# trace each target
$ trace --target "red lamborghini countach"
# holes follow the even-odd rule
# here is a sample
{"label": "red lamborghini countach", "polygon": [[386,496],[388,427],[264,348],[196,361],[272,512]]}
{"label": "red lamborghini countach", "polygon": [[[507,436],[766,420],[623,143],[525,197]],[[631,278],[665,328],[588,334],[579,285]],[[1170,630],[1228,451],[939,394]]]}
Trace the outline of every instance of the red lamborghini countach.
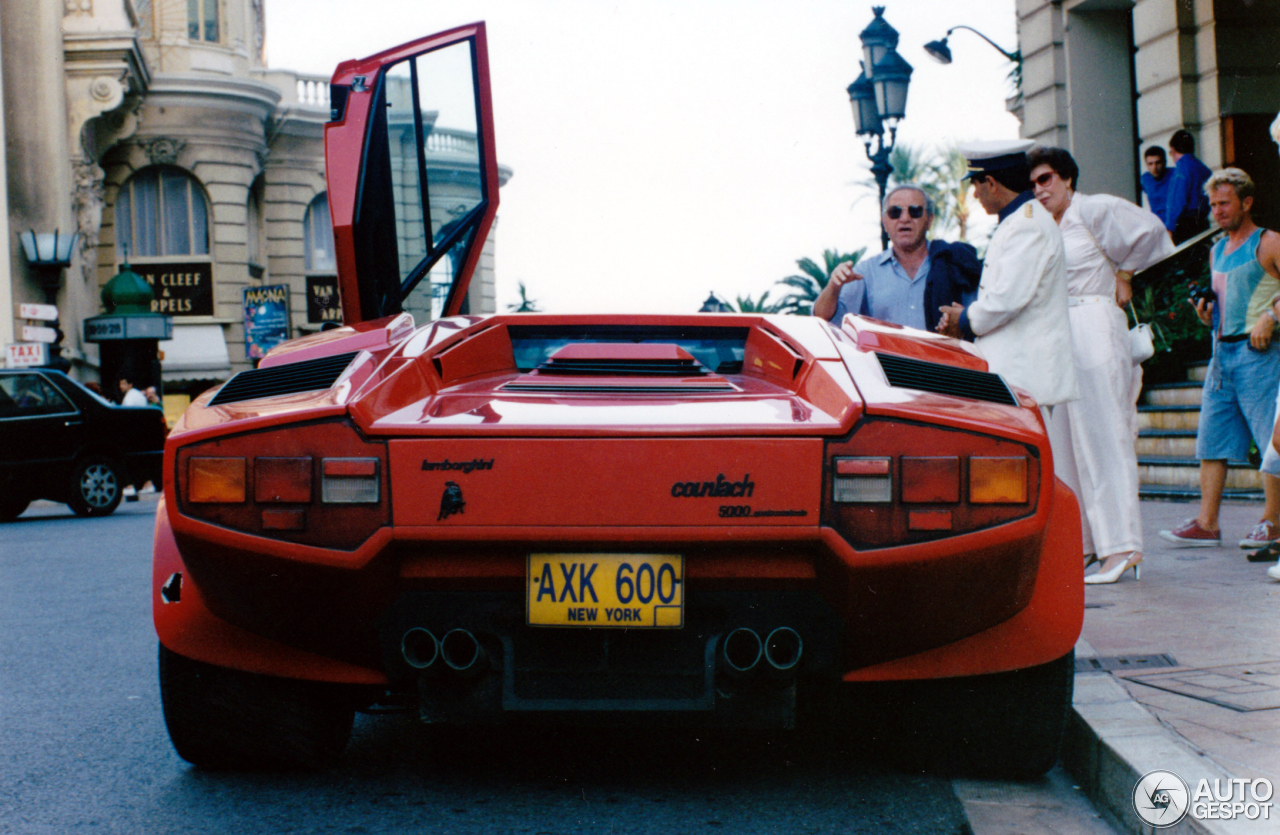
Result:
{"label": "red lamborghini countach", "polygon": [[167,438],[164,497],[156,519],[153,591],[164,714],[176,752],[198,766],[325,766],[343,752],[357,709],[396,706],[434,723],[498,723],[536,714],[557,721],[656,721],[786,728],[816,694],[896,682],[924,710],[934,746],[969,766],[1033,774],[1054,764],[1066,719],[1084,601],[1075,497],[1054,478],[1050,449],[1036,404],[995,375],[967,344],[852,316],[836,328],[812,317],[745,315],[467,315],[467,289],[499,202],[484,24],[473,24],[337,67],[325,143],[344,326],[286,344],[194,403]]}

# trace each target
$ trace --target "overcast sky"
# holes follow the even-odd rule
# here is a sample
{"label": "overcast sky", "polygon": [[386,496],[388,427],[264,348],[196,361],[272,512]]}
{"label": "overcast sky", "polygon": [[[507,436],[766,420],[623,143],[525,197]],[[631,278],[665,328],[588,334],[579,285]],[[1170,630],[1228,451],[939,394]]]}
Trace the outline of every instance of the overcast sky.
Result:
{"label": "overcast sky", "polygon": [[[710,290],[732,301],[737,295],[758,295],[795,269],[802,255],[820,260],[823,249],[879,248],[876,201],[862,144],[856,137],[846,89],[859,72],[860,32],[872,19],[871,4],[846,0],[493,0],[266,0],[267,58],[272,67],[329,75],[339,61],[363,56],[456,25],[484,19],[488,26],[498,158],[515,173],[501,192],[496,233],[496,269],[499,311],[515,300],[519,280],[544,310],[555,312],[696,312]],[[884,0],[886,20],[902,34],[897,51],[915,68],[899,141],[929,146],[969,139],[1017,138],[1018,122],[1004,110],[1010,64],[992,47],[963,29],[949,39],[955,62],[947,67],[930,60],[921,47],[960,23],[979,29],[1010,52],[1017,47],[1014,0]]]}

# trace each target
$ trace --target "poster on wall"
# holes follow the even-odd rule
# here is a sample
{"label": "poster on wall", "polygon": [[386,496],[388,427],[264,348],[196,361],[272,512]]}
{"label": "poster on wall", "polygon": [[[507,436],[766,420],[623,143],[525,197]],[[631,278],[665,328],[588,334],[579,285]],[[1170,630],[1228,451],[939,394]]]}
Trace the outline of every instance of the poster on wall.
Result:
{"label": "poster on wall", "polygon": [[336,276],[316,277],[306,278],[307,323],[322,323],[331,322],[341,325],[342,318]]}
{"label": "poster on wall", "polygon": [[243,292],[244,321],[247,357],[255,362],[265,356],[268,351],[276,345],[289,339],[289,288],[286,284],[285,285],[245,288]]}
{"label": "poster on wall", "polygon": [[[182,262],[178,263],[134,263],[129,265],[129,269],[143,277],[152,286],[154,298],[151,304],[151,312],[179,316],[212,316],[214,312],[212,281],[212,264],[208,262]],[[122,271],[124,266],[119,264],[118,271]]]}

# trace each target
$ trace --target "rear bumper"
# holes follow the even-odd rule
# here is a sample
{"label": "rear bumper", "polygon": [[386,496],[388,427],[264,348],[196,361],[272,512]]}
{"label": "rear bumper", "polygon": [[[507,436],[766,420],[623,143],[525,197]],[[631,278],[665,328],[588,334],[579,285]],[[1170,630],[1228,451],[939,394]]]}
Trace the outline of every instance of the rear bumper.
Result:
{"label": "rear bumper", "polygon": [[[505,709],[539,709],[538,700],[563,701],[560,695],[530,695],[516,675],[522,661],[552,646],[584,642],[588,654],[647,640],[640,631],[625,639],[586,638],[551,629],[561,640],[531,637],[523,622],[524,553],[550,541],[565,549],[606,550],[656,548],[688,554],[689,583],[687,638],[648,641],[653,646],[672,641],[670,672],[684,671],[682,700],[707,700],[707,656],[727,631],[767,615],[755,628],[769,629],[788,600],[811,600],[807,646],[832,645],[828,662],[806,665],[801,674],[846,681],[907,680],[983,674],[1035,666],[1062,656],[1074,645],[1083,619],[1078,510],[1071,492],[1058,483],[1045,531],[1030,520],[920,545],[858,552],[829,528],[526,529],[450,529],[454,541],[424,538],[422,529],[383,529],[357,551],[338,556],[328,551],[323,565],[306,558],[310,551],[197,523],[197,530],[175,539],[164,503],[158,509],[153,586],[156,628],[162,642],[174,652],[212,664],[283,677],[395,687],[409,680],[395,653],[396,637],[415,624],[433,630],[468,628],[480,637],[503,680],[496,695]],[[579,690],[579,702],[619,696],[598,683]],[[454,612],[453,621],[437,619],[439,612]],[[178,575],[178,600],[170,599]],[[812,613],[821,606],[831,617]]]}

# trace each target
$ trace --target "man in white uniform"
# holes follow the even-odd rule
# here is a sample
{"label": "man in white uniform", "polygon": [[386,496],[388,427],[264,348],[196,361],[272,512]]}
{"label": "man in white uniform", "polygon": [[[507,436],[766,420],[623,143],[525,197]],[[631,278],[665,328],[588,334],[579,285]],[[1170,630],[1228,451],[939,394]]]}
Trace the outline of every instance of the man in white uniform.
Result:
{"label": "man in white uniform", "polygon": [[1027,391],[1042,408],[1047,421],[1053,405],[1078,398],[1068,314],[1068,299],[1062,235],[1051,214],[1033,198],[1026,152],[1034,143],[1027,140],[968,143],[959,146],[967,158],[975,195],[987,213],[999,215],[1000,222],[989,243],[976,300],[966,308],[956,303],[945,307],[937,331],[959,337],[965,328],[971,329],[991,371],[1000,374],[1009,383]]}

